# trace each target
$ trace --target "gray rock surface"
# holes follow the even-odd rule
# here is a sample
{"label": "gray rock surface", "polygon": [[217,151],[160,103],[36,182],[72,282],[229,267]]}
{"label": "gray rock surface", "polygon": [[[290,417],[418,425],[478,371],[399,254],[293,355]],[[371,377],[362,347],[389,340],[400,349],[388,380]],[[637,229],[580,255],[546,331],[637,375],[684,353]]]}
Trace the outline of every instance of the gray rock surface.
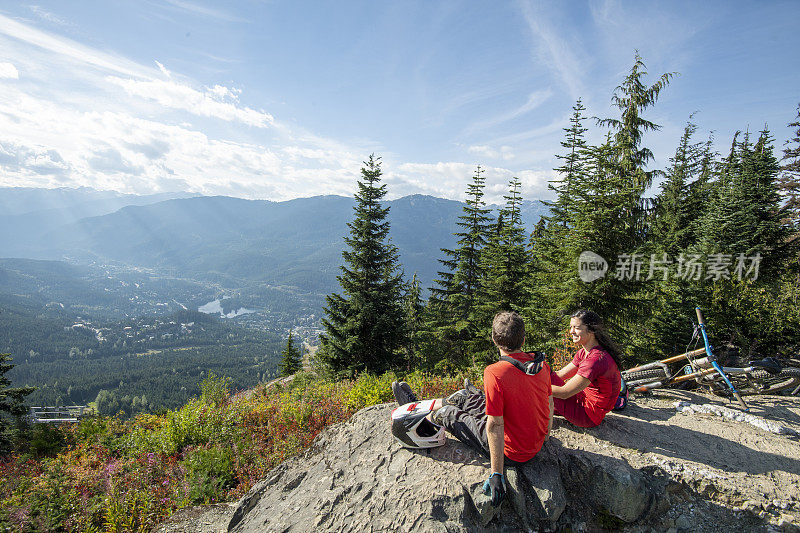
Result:
{"label": "gray rock surface", "polygon": [[[480,487],[488,474],[488,460],[452,438],[444,447],[423,451],[403,449],[390,436],[388,420],[393,404],[370,407],[322,433],[311,450],[277,467],[240,500],[226,527],[231,532],[296,531],[551,531],[569,528],[573,531],[621,530],[635,532],[666,531],[800,531],[800,445],[798,441],[709,415],[677,413],[673,404],[677,398],[697,403],[722,401],[682,391],[637,398],[623,414],[611,413],[599,428],[580,429],[557,418],[552,435],[538,456],[523,468],[506,470],[510,495],[499,509],[492,508]],[[753,412],[800,430],[800,402],[795,398],[756,398],[749,400]]]}

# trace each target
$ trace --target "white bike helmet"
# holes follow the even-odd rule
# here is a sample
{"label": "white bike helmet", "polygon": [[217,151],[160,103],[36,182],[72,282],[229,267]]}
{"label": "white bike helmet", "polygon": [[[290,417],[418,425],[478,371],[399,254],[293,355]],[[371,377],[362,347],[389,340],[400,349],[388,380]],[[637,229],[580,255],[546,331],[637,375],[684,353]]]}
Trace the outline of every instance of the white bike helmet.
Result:
{"label": "white bike helmet", "polygon": [[446,436],[443,427],[430,421],[425,417],[433,410],[434,400],[427,400],[420,402],[414,402],[403,405],[392,411],[391,420],[393,437],[403,446],[410,448],[429,448],[441,446],[446,443]]}

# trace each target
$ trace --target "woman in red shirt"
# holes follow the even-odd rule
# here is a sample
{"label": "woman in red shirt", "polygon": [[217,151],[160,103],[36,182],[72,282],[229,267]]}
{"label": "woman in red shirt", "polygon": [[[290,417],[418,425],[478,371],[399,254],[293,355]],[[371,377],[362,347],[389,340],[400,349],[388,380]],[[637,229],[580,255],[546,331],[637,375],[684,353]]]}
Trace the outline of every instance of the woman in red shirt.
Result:
{"label": "woman in red shirt", "polygon": [[619,368],[621,367],[621,350],[611,339],[604,327],[600,316],[589,310],[580,310],[572,315],[570,322],[570,334],[574,343],[580,347],[572,361],[559,370],[551,372],[552,393],[555,413],[563,416],[570,422],[581,427],[593,427],[599,425],[607,413],[612,410],[620,393],[621,379]]}

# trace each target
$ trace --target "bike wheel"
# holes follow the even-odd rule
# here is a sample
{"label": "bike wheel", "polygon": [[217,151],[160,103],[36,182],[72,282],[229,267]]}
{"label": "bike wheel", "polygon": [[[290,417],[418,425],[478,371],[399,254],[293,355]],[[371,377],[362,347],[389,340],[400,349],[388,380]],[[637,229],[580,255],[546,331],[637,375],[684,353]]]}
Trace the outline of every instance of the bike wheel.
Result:
{"label": "bike wheel", "polygon": [[741,389],[738,391],[742,394],[778,394],[783,391],[791,390],[800,385],[800,368],[786,367],[776,374],[772,374],[764,370],[758,369],[750,373],[751,380],[741,380]]}
{"label": "bike wheel", "polygon": [[659,368],[654,369],[650,369],[630,372],[631,371],[625,371],[621,373],[623,377],[628,384],[635,383],[648,383],[654,381],[659,381],[668,378],[663,369]]}

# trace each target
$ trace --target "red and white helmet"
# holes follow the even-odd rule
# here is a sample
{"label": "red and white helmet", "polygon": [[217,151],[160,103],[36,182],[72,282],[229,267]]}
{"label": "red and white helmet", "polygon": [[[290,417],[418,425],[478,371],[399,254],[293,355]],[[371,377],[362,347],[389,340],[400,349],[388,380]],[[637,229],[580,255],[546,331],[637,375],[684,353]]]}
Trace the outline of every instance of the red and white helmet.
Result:
{"label": "red and white helmet", "polygon": [[434,400],[427,400],[420,402],[414,402],[403,405],[392,411],[391,420],[393,435],[402,446],[410,448],[429,448],[441,446],[446,443],[446,436],[443,427],[430,421],[425,417],[433,410]]}

